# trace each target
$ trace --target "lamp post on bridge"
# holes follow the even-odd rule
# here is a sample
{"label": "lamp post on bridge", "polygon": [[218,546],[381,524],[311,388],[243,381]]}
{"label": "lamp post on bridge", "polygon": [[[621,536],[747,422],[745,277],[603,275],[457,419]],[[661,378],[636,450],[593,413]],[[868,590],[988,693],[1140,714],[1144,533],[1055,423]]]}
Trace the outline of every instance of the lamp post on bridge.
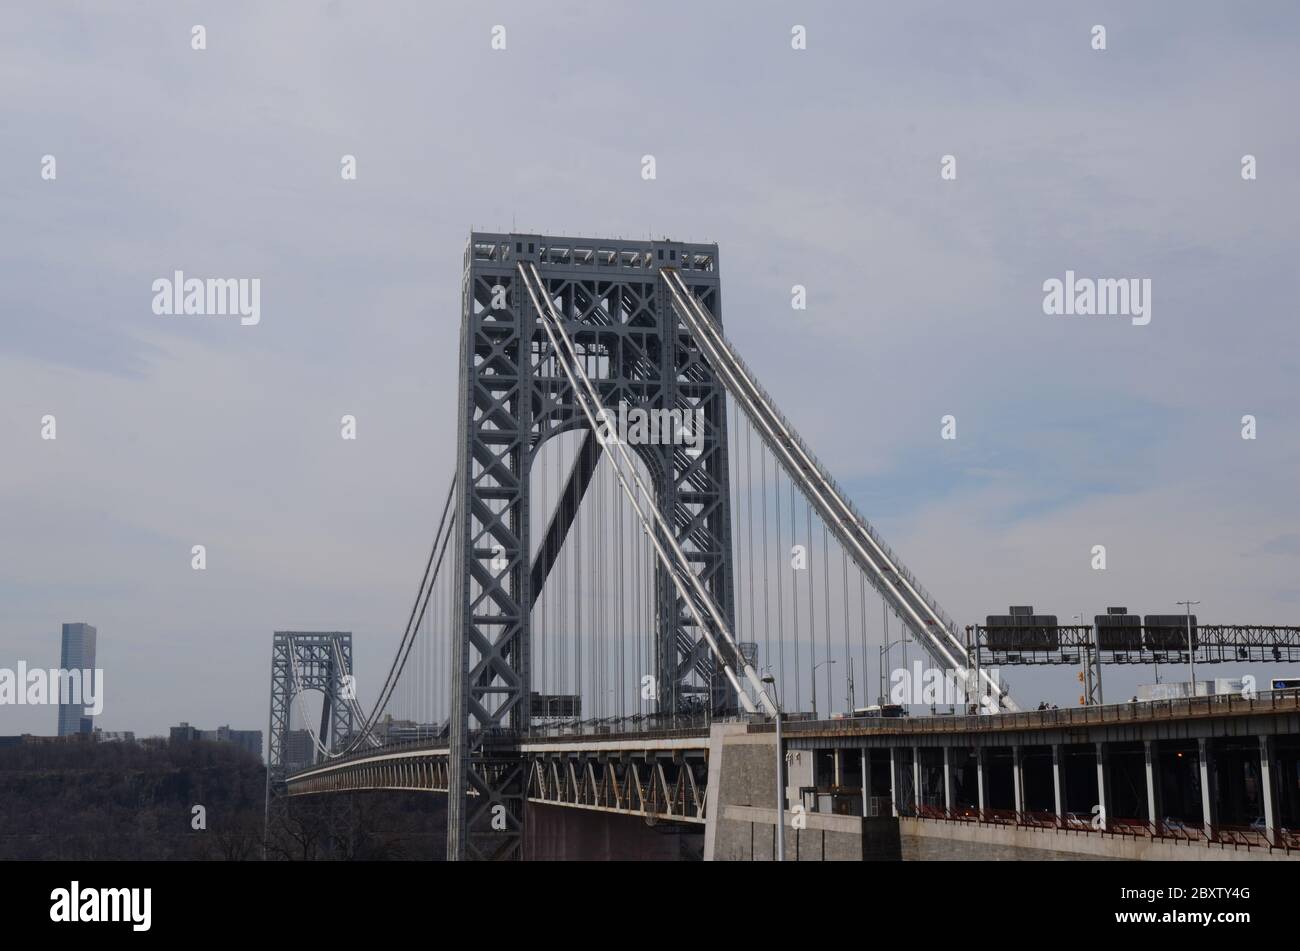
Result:
{"label": "lamp post on bridge", "polygon": [[878,699],[880,704],[883,706],[886,694],[885,660],[892,647],[904,642],[907,638],[901,638],[882,646],[879,651],[880,691]]}
{"label": "lamp post on bridge", "polygon": [[854,674],[855,660],[851,655],[849,659],[850,665],[847,684],[848,692],[848,710],[851,715],[856,708],[855,689]]}
{"label": "lamp post on bridge", "polygon": [[782,733],[782,708],[777,691],[775,678],[771,676],[762,677],[763,683],[772,685],[775,705],[776,750],[777,760],[776,851],[776,862],[783,862],[785,855],[784,832],[785,792],[786,788],[784,772],[785,762]]}
{"label": "lamp post on bridge", "polygon": [[830,659],[813,665],[811,674],[812,690],[812,702],[814,717],[817,718],[816,681],[816,672],[819,667],[828,665],[832,665],[836,663],[835,659]]}

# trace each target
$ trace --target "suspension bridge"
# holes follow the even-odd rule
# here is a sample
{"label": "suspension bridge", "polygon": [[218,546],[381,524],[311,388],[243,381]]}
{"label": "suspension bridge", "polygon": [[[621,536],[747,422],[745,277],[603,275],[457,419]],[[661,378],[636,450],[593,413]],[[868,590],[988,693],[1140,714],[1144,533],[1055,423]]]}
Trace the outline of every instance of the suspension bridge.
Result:
{"label": "suspension bridge", "polygon": [[[1009,686],[986,661],[1006,658],[1008,643],[960,629],[860,512],[801,438],[723,333],[718,247],[711,244],[473,233],[464,255],[455,461],[416,595],[384,681],[367,705],[356,694],[349,633],[277,631],[273,649],[267,800],[357,790],[423,790],[447,795],[449,859],[524,858],[527,828],[538,804],[705,828],[709,857],[737,857],[738,828],[772,820],[743,812],[782,802],[801,807],[803,791],[856,789],[851,807],[828,799],[821,825],[823,849],[844,816],[920,815],[928,808],[956,821],[965,795],[978,816],[994,816],[998,785],[988,759],[955,754],[1012,738],[1013,748],[1065,745],[1065,723],[1022,720]],[[960,729],[855,718],[819,734],[831,714],[884,700],[885,670],[895,647],[949,674],[960,693]],[[1269,709],[1279,734],[1296,734],[1295,707],[1284,691]],[[1064,828],[1066,753],[1055,765],[1054,828]],[[1020,753],[1013,763],[1014,815],[1031,814]],[[773,728],[783,718],[791,731],[782,755],[790,774],[777,775]],[[1274,803],[1267,847],[1287,849],[1279,818],[1290,805]],[[1106,801],[1108,758],[1098,751],[1095,799]],[[1105,744],[1106,721],[1085,724],[1086,743]],[[1060,639],[1031,645],[1055,663],[1063,656]],[[308,690],[325,697],[318,718],[300,708]],[[923,769],[934,750],[942,750],[942,781]],[[1219,839],[1216,822],[1202,816],[1207,841]],[[1200,722],[1191,708],[1167,722]],[[1154,824],[1164,817],[1154,800],[1145,804]]]}

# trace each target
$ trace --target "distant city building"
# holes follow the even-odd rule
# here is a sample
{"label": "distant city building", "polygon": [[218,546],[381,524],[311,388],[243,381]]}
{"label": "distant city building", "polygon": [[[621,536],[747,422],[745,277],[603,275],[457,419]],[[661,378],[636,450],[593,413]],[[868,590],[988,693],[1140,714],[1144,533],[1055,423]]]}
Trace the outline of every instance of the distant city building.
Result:
{"label": "distant city building", "polygon": [[390,735],[415,729],[418,725],[415,721],[408,719],[398,719],[387,713],[377,724],[374,732],[381,737],[386,737]]}
{"label": "distant city building", "polygon": [[263,754],[263,733],[259,730],[233,730],[228,725],[217,728],[214,735],[208,731],[204,731],[204,739],[214,739],[218,742],[228,742],[261,759]]}
{"label": "distant city building", "polygon": [[227,725],[219,727],[215,730],[203,730],[192,726],[185,721],[170,728],[170,741],[175,742],[185,742],[202,741],[230,743],[260,758],[262,757],[263,735],[261,730],[233,730]]}
{"label": "distant city building", "polygon": [[55,736],[26,734],[5,736],[0,736],[0,748],[27,745],[42,745],[87,742],[92,742],[92,734],[73,733],[66,736]]}
{"label": "distant city building", "polygon": [[285,735],[283,753],[283,766],[287,772],[313,764],[315,747],[310,732],[304,729],[286,731]]}
{"label": "distant city building", "polygon": [[104,731],[99,728],[95,728],[93,732],[93,737],[96,742],[111,742],[134,743],[137,741],[133,731]]}
{"label": "distant city building", "polygon": [[395,743],[416,740],[434,739],[444,735],[444,725],[435,723],[423,723],[407,719],[394,719],[391,714],[387,714],[377,725],[373,733],[386,743]]}
{"label": "distant city building", "polygon": [[[97,631],[95,627],[81,622],[63,624],[60,667],[64,670],[80,669],[95,669]],[[93,716],[87,714],[83,704],[60,703],[58,709],[58,736],[66,736],[81,733],[90,734],[93,729]]]}
{"label": "distant city building", "polygon": [[174,726],[170,728],[169,735],[171,742],[188,742],[198,740],[199,729],[192,727],[186,722],[182,721],[178,726]]}

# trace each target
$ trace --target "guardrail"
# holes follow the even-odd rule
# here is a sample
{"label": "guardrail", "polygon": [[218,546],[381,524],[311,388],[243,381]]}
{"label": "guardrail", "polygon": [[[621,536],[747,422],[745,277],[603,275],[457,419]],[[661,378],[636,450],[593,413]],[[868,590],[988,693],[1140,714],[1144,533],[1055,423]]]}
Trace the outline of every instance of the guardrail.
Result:
{"label": "guardrail", "polygon": [[[1260,691],[1250,699],[1234,693],[1156,701],[1142,701],[1052,710],[961,716],[887,717],[858,717],[830,720],[782,722],[785,735],[857,735],[867,731],[889,733],[972,733],[1145,722],[1236,715],[1300,712],[1300,688],[1278,691]],[[750,724],[750,733],[774,732],[774,723]]]}

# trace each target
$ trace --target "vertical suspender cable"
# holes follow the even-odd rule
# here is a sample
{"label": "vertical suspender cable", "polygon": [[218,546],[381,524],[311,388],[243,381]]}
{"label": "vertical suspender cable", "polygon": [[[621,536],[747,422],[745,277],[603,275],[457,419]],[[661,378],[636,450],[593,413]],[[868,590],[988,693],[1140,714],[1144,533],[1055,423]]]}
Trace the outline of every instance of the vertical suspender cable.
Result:
{"label": "vertical suspender cable", "polygon": [[826,681],[827,711],[828,715],[833,711],[832,677],[831,611],[830,590],[830,571],[828,532],[827,526],[819,520],[822,528],[822,565],[823,571],[825,642],[826,650]]}
{"label": "vertical suspender cable", "polygon": [[813,549],[812,532],[812,508],[810,504],[806,508],[806,544],[809,612],[809,628],[811,655],[810,660],[810,681],[814,698],[816,691],[815,679],[818,662],[815,610],[814,575],[813,567],[815,560],[812,554]]}
{"label": "vertical suspender cable", "polygon": [[[849,666],[849,662],[852,655],[850,635],[850,614],[848,590],[848,555],[841,547],[842,583],[841,597],[844,607],[844,625],[842,635],[844,650],[845,673],[846,695],[853,676],[853,671]],[[853,704],[849,704],[848,712],[851,716]]]}
{"label": "vertical suspender cable", "polygon": [[774,458],[775,492],[775,521],[777,536],[776,548],[777,614],[777,641],[776,645],[777,665],[783,664],[784,650],[784,633],[783,586],[784,572],[782,566],[788,555],[782,541],[781,498],[781,468]]}
{"label": "vertical suspender cable", "polygon": [[[790,562],[792,583],[792,610],[794,641],[794,653],[795,711],[801,710],[801,697],[800,654],[802,649],[799,622],[798,589],[798,570],[792,557]],[[794,482],[792,478],[790,492],[791,544],[797,544],[796,513],[796,496]]]}
{"label": "vertical suspender cable", "polygon": [[760,445],[760,452],[763,546],[762,588],[763,600],[763,648],[765,656],[770,656],[770,623],[769,586],[768,582],[770,565],[768,517],[768,507],[766,449],[765,445]]}
{"label": "vertical suspender cable", "polygon": [[756,589],[754,575],[754,556],[755,552],[754,537],[753,497],[752,448],[752,428],[746,416],[746,465],[745,469],[747,514],[746,537],[748,548],[746,553],[749,587],[749,620],[748,635],[752,640],[757,641],[757,632],[755,610]]}

